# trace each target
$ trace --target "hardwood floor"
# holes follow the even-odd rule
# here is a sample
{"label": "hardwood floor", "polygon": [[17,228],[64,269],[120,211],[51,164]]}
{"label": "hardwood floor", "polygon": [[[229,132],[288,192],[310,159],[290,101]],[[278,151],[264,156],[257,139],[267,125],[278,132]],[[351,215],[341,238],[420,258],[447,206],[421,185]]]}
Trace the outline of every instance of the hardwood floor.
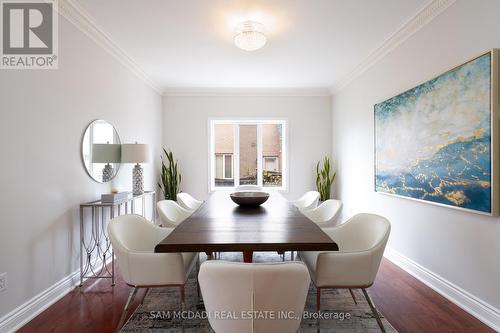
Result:
{"label": "hardwood floor", "polygon": [[391,262],[384,257],[374,285],[368,289],[376,307],[399,332],[438,332],[442,333],[455,332],[468,332],[473,333],[496,332],[477,319],[443,297]]}
{"label": "hardwood floor", "polygon": [[[414,278],[386,259],[383,259],[376,281],[369,291],[376,306],[399,332],[438,332],[442,333],[453,332],[472,332],[477,333],[494,331]],[[119,276],[115,287],[111,287],[109,279],[87,281],[82,288],[77,288],[50,307],[18,331],[24,333],[31,332],[41,333],[46,332],[92,332],[109,333],[114,332],[130,290]],[[139,304],[144,292],[140,290],[134,303],[129,311],[130,315]]]}

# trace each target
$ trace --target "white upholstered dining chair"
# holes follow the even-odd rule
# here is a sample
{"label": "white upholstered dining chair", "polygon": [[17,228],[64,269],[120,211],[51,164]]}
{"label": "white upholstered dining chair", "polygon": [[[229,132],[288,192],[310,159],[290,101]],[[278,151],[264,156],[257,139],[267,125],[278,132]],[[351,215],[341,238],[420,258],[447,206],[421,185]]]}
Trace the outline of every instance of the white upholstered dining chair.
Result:
{"label": "white upholstered dining chair", "polygon": [[317,224],[321,227],[333,226],[341,210],[342,206],[342,202],[340,200],[330,199],[325,201],[315,208],[307,210],[301,210],[302,214]]}
{"label": "white upholstered dining chair", "polygon": [[162,226],[171,228],[175,228],[179,224],[192,214],[193,211],[185,209],[178,204],[172,200],[164,200],[157,202],[157,207],[160,218],[162,222]]}
{"label": "white upholstered dining chair", "polygon": [[319,192],[315,191],[308,191],[302,196],[298,199],[291,202],[300,210],[307,210],[315,208],[317,206],[320,196]]}
{"label": "white upholstered dining chair", "polygon": [[133,288],[130,293],[118,326],[121,327],[131,301],[139,288],[164,287],[178,287],[180,292],[180,302],[184,305],[185,283],[190,273],[198,261],[198,253],[154,253],[154,247],[170,233],[173,229],[158,227],[139,215],[122,215],[111,220],[107,226],[108,233],[118,265],[119,270],[125,282]]}
{"label": "white upholstered dining chair", "polygon": [[237,186],[235,190],[238,192],[251,191],[263,191],[263,189],[261,186],[253,185],[239,185],[241,186]]}
{"label": "white upholstered dining chair", "polygon": [[182,207],[186,209],[194,211],[200,207],[202,205],[203,201],[198,200],[189,194],[184,192],[182,192],[177,194],[177,200]]}
{"label": "white upholstered dining chair", "polygon": [[[209,322],[214,331],[218,333],[283,332],[296,332],[299,328],[301,316],[304,308],[310,282],[309,274],[305,265],[299,262],[275,263],[259,263],[255,264],[217,261],[206,261],[201,265],[199,275],[199,282],[206,310],[209,315]],[[257,313],[257,311],[271,311],[274,315],[275,319],[249,318],[241,318],[236,319],[216,318],[213,314],[222,313],[222,311],[233,312],[238,316],[245,313]],[[292,314],[294,318],[278,318],[278,312]]]}
{"label": "white upholstered dining chair", "polygon": [[317,290],[317,308],[319,312],[321,301],[321,290],[330,288],[349,289],[351,295],[356,303],[352,290],[360,287],[382,331],[385,332],[382,322],[366,290],[374,282],[390,232],[391,226],[387,219],[378,215],[365,213],[356,215],[340,226],[322,229],[339,245],[339,251],[325,252],[299,252],[299,256],[307,266]]}

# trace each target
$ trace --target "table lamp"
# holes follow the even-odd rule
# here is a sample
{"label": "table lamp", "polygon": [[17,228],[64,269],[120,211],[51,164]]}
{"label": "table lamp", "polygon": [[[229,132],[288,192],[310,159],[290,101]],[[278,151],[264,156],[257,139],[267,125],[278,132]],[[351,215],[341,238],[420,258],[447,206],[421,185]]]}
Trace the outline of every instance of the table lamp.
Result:
{"label": "table lamp", "polygon": [[133,195],[139,195],[144,193],[144,182],[143,169],[139,163],[146,163],[150,162],[150,155],[149,148],[147,144],[140,144],[136,143],[134,144],[122,144],[122,163],[134,163],[136,164],[133,170],[133,175],[132,179],[133,185]]}
{"label": "table lamp", "polygon": [[114,175],[114,171],[113,167],[110,163],[121,163],[121,144],[111,144],[107,143],[105,144],[92,144],[92,159],[91,163],[106,163],[106,164],[102,171],[102,182],[107,182],[111,180]]}

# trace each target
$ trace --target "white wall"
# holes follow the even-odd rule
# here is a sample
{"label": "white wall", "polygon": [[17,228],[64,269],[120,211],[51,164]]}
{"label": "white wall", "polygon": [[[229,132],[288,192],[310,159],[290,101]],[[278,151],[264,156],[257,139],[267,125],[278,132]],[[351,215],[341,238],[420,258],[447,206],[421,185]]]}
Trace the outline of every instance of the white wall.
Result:
{"label": "white wall", "polygon": [[374,178],[373,165],[373,104],[393,96],[490,49],[500,47],[500,25],[497,17],[500,12],[500,2],[495,0],[484,0],[478,1],[458,0],[457,2],[357,79],[333,97],[333,154],[338,162],[338,177],[337,188],[345,205],[345,215],[366,211],[379,213],[389,218],[393,227],[388,246],[493,307],[500,308],[500,292],[498,286],[500,279],[500,218],[493,218],[393,197],[376,194],[373,189]]}
{"label": "white wall", "polygon": [[[8,272],[8,290],[0,293],[0,318],[16,307],[22,304],[79,268],[79,204],[98,198],[101,193],[110,191],[110,184],[101,185],[95,182],[88,176],[81,161],[80,150],[81,138],[88,123],[95,119],[105,119],[114,124],[123,142],[139,142],[150,143],[157,152],[161,143],[161,96],[141,81],[106,52],[60,16],[59,39],[59,70],[0,70],[0,132],[1,152],[0,193],[1,210],[0,227],[0,273]],[[158,158],[155,163],[145,166],[146,189],[153,189],[156,185]],[[131,189],[131,166],[125,166],[119,172],[119,180],[114,184],[121,189]]]}
{"label": "white wall", "polygon": [[221,96],[185,97],[163,97],[163,144],[167,149],[171,149],[178,160],[183,179],[181,186],[182,190],[200,198],[206,198],[209,191],[208,184],[208,118],[213,117],[283,117],[288,119],[289,191],[284,195],[290,198],[296,198],[306,190],[315,189],[315,163],[331,151],[331,99],[327,97],[307,97]]}

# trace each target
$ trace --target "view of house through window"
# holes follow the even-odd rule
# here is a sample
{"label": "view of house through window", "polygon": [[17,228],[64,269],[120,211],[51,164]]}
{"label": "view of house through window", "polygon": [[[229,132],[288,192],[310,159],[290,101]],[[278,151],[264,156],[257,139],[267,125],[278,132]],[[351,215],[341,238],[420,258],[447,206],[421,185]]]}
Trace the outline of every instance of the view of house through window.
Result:
{"label": "view of house through window", "polygon": [[257,177],[258,166],[257,145],[257,125],[252,125],[240,124],[239,129],[239,185],[257,185],[258,182]]}
{"label": "view of house through window", "polygon": [[285,188],[284,178],[285,172],[285,120],[247,120],[243,121],[217,120],[211,120],[211,173],[212,177],[211,182],[213,189],[243,185],[258,185],[266,187]]}
{"label": "view of house through window", "polygon": [[234,133],[233,124],[214,124],[214,135],[215,173],[215,178],[216,186],[223,187],[230,187],[234,186],[234,179],[233,172],[234,168],[233,164],[234,152]]}
{"label": "view of house through window", "polygon": [[263,150],[262,154],[263,164],[262,172],[263,176],[263,186],[269,186],[282,187],[282,142],[283,124],[262,124]]}

